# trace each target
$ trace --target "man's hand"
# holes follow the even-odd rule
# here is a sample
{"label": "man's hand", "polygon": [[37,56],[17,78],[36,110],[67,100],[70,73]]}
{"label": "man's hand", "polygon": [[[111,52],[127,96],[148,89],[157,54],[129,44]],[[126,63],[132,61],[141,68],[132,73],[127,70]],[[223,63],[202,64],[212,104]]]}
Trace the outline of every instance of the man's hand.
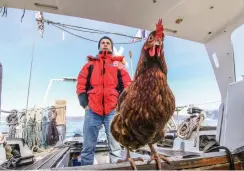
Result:
{"label": "man's hand", "polygon": [[89,106],[88,105],[83,109],[88,110],[89,108]]}

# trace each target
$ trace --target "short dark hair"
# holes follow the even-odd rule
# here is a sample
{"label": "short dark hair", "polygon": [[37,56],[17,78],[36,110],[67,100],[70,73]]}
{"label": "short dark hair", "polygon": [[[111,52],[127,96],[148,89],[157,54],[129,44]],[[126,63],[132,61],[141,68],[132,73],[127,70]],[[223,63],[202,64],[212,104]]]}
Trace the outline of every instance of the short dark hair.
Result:
{"label": "short dark hair", "polygon": [[106,36],[105,36],[101,38],[98,43],[98,49],[100,49],[100,44],[103,39],[107,39],[110,40],[111,44],[112,51],[113,53],[113,43],[112,39]]}

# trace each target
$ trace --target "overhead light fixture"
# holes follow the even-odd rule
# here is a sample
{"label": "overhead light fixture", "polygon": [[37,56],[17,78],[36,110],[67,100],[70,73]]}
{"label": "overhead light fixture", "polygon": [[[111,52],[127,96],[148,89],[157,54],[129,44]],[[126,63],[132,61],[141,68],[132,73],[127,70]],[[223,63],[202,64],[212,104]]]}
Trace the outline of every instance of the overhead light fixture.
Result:
{"label": "overhead light fixture", "polygon": [[53,10],[58,10],[58,7],[57,6],[49,5],[46,4],[34,3],[35,6],[42,8],[47,8]]}

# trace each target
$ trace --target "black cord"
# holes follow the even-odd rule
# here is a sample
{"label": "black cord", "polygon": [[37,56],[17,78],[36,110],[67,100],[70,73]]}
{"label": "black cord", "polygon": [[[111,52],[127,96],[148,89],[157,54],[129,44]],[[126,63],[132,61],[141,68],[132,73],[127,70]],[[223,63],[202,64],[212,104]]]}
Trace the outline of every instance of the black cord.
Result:
{"label": "black cord", "polygon": [[68,26],[66,26],[62,24],[51,23],[59,26],[60,26],[64,28],[65,28],[77,31],[85,32],[89,33],[104,34],[115,34],[113,33],[102,31],[91,31],[84,29],[85,30],[79,29],[78,29]]}
{"label": "black cord", "polygon": [[[63,28],[62,28],[56,24],[50,23],[52,22],[49,23],[50,22],[44,21],[46,22],[49,24],[53,25],[55,27],[68,33],[72,35],[80,38],[86,40],[93,42],[94,42],[98,43],[99,41],[94,40],[78,35],[73,33]],[[113,43],[116,44],[131,44],[141,42],[141,40],[139,41],[124,43]]]}
{"label": "black cord", "polygon": [[[64,27],[75,30],[80,31],[88,32],[91,31],[95,31],[92,33],[105,34],[112,34],[125,37],[136,39],[140,39],[142,38],[127,35],[119,33],[109,32],[104,31],[96,29],[86,28],[87,27],[76,26],[67,24],[57,23],[59,22],[54,22],[49,20],[45,20],[45,22],[52,24],[54,24]],[[89,30],[90,31],[83,31],[85,30]],[[75,28],[79,28],[79,29],[75,29]],[[79,30],[81,29],[85,29],[83,30]]]}
{"label": "black cord", "polygon": [[80,38],[93,42],[98,42],[98,41],[87,38],[77,35],[62,28],[56,25],[51,23],[51,25],[52,25],[68,33]]}
{"label": "black cord", "polygon": [[227,155],[227,158],[230,165],[229,166],[229,170],[235,170],[234,160],[233,156],[228,148],[223,146],[218,146],[211,148],[205,151],[206,153],[209,152],[213,151],[217,149],[224,149]]}
{"label": "black cord", "polygon": [[2,18],[5,14],[5,17],[7,17],[7,7],[3,7],[3,9]]}
{"label": "black cord", "polygon": [[21,24],[24,17],[25,13],[25,9],[24,8],[23,13],[21,19]]}

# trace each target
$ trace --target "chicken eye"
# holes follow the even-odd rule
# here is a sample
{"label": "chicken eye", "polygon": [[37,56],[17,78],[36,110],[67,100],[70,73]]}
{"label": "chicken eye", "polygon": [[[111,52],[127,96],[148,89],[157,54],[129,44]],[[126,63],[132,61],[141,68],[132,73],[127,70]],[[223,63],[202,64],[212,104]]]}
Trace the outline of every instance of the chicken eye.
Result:
{"label": "chicken eye", "polygon": [[147,40],[152,41],[153,40],[153,36],[152,35],[148,37],[150,38]]}

